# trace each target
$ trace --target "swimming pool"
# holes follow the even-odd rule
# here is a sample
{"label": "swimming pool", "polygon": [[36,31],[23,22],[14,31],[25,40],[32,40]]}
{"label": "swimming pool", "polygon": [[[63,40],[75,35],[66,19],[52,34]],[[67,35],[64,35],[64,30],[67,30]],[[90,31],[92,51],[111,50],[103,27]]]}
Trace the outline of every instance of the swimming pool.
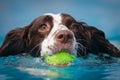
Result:
{"label": "swimming pool", "polygon": [[[120,80],[120,59],[116,58],[113,58],[113,60],[103,60],[97,59],[97,56],[90,54],[87,59],[79,58],[77,58],[71,66],[64,67],[60,67],[50,66],[46,65],[40,58],[34,58],[30,56],[18,56],[1,57],[0,60],[0,80]],[[119,41],[112,41],[118,48],[120,45]]]}

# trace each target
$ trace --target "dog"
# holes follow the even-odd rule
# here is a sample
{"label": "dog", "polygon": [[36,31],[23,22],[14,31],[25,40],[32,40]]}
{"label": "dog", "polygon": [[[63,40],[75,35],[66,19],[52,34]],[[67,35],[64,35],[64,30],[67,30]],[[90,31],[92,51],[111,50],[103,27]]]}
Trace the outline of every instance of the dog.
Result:
{"label": "dog", "polygon": [[118,49],[105,38],[105,36],[104,32],[92,26],[90,26],[83,22],[77,21],[71,16],[68,14],[60,13],[62,14],[57,14],[47,13],[37,18],[30,24],[22,28],[18,28],[13,30],[8,33],[0,49],[0,56],[4,56],[15,55],[24,53],[29,54],[34,57],[41,57],[47,55],[52,55],[59,51],[64,50],[68,51],[69,53],[74,55],[78,57],[85,56],[90,53],[92,53],[96,55],[100,55],[107,54],[114,57],[120,57],[120,53],[119,49]]}

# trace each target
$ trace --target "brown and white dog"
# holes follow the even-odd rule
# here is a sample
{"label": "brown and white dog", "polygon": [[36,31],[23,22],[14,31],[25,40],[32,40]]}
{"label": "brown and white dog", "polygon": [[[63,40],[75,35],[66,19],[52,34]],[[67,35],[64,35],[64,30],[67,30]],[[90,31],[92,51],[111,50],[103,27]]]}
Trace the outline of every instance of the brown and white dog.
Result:
{"label": "brown and white dog", "polygon": [[83,22],[79,22],[77,21],[71,16],[67,14],[53,14],[49,13],[41,16],[36,19],[30,24],[27,26],[10,31],[7,35],[3,44],[0,49],[0,56],[4,56],[15,55],[25,53],[30,54],[35,57],[43,56],[47,54],[50,55],[62,50],[65,50],[79,57],[82,56],[89,54],[87,53],[92,53],[98,55],[107,54],[111,56],[118,57],[120,57],[120,51],[108,41],[105,37],[104,32],[95,28],[96,27],[89,26]]}

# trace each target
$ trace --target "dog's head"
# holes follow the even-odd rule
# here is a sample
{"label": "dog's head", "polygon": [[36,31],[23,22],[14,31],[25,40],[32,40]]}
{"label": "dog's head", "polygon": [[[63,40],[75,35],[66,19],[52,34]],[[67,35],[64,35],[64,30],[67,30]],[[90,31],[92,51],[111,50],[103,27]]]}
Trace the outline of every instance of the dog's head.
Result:
{"label": "dog's head", "polygon": [[45,14],[41,16],[36,19],[27,27],[25,27],[29,29],[28,34],[27,42],[26,43],[28,48],[28,52],[29,52],[34,56],[42,56],[47,55],[45,54],[51,55],[59,51],[64,50],[65,50],[71,53],[72,54],[77,55],[78,46],[81,46],[81,50],[83,50],[83,44],[82,46],[79,42],[79,40],[82,34],[81,33],[79,30],[80,29],[82,29],[82,23],[78,23],[74,18],[67,14],[55,14],[47,13],[49,14]]}

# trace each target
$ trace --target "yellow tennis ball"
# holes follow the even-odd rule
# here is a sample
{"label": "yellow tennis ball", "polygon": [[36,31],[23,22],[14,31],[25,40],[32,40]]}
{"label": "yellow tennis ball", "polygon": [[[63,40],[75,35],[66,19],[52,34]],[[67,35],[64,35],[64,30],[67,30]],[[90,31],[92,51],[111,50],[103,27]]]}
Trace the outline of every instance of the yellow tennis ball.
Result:
{"label": "yellow tennis ball", "polygon": [[61,51],[51,56],[45,56],[44,59],[45,62],[50,65],[59,66],[67,66],[68,65],[76,59],[76,57],[75,56],[71,54],[66,51]]}

